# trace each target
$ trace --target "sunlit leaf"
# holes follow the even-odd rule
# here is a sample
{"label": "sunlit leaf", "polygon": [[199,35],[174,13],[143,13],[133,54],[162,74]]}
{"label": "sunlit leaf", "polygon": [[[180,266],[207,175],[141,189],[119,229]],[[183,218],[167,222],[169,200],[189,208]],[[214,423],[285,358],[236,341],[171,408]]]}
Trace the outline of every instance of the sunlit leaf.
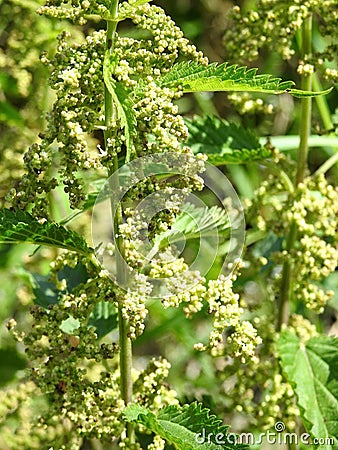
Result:
{"label": "sunlit leaf", "polygon": [[177,448],[181,450],[197,450],[245,449],[249,446],[234,443],[234,433],[229,440],[228,426],[222,425],[222,421],[201,405],[202,404],[193,403],[189,405],[179,406],[168,406],[163,408],[156,414],[141,405],[133,404],[128,405],[124,411],[124,417],[129,422],[141,424],[148,430],[153,432],[172,444]]}
{"label": "sunlit leaf", "polygon": [[43,220],[37,220],[30,213],[19,210],[0,209],[0,242],[9,244],[26,243],[38,245],[43,245],[62,248],[82,254],[87,255],[91,254],[93,251],[79,234],[56,223]]}
{"label": "sunlit leaf", "polygon": [[298,337],[288,331],[283,331],[277,344],[282,367],[289,381],[293,386],[298,399],[298,405],[307,430],[315,439],[332,439],[333,444],[326,443],[317,447],[321,450],[333,450],[338,448],[338,352],[338,338],[327,336],[312,337],[304,346]]}
{"label": "sunlit leaf", "polygon": [[200,63],[183,61],[174,65],[172,69],[161,78],[161,85],[164,87],[171,87],[180,86],[184,92],[202,92],[206,91],[211,92],[218,91],[255,92],[275,94],[279,94],[287,92],[297,97],[301,97],[323,95],[330,92],[332,88],[319,92],[311,92],[299,90],[292,88],[295,83],[292,81],[285,81],[268,74],[257,74],[257,68],[249,69],[235,65],[222,64],[212,63],[206,66]]}

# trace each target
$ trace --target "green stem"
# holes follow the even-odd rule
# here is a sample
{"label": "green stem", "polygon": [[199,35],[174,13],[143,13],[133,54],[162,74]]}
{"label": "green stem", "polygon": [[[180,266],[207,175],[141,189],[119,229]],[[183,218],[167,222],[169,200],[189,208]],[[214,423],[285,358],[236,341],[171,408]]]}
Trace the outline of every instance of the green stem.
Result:
{"label": "green stem", "polygon": [[338,161],[338,148],[336,153],[333,155],[320,166],[314,174],[315,176],[317,175],[324,174],[335,165]]}
{"label": "green stem", "polygon": [[[309,147],[308,142],[310,133],[311,121],[312,100],[311,97],[301,98],[300,132],[299,130],[300,142],[298,151],[297,168],[296,175],[294,183],[295,187],[304,180],[307,171],[308,151]],[[279,331],[283,325],[288,323],[289,314],[292,280],[292,265],[290,259],[287,254],[283,264],[279,301],[278,319],[277,328]],[[312,47],[312,17],[311,15],[304,21],[302,32],[301,57],[305,60],[311,55]],[[286,246],[285,250],[289,254],[295,244],[297,237],[297,226],[294,221],[290,227],[286,242]],[[303,90],[311,91],[312,87],[312,73],[306,73],[302,75],[301,86]]]}
{"label": "green stem", "polygon": [[272,172],[278,176],[284,184],[285,187],[289,193],[293,193],[294,191],[294,186],[291,180],[285,171],[284,171],[277,165],[272,162],[268,161],[263,161],[261,164],[267,167]]}
{"label": "green stem", "polygon": [[[303,181],[305,177],[307,168],[308,150],[308,141],[310,133],[311,123],[312,97],[307,97],[301,100],[300,134],[300,142],[298,154],[296,181],[296,185]],[[310,16],[304,21],[303,28],[302,56],[305,60],[311,54],[312,46],[312,16]],[[302,75],[301,89],[311,91],[312,87],[312,79],[313,77],[311,73],[307,73]]]}
{"label": "green stem", "polygon": [[[132,401],[132,344],[129,335],[129,321],[124,318],[122,311],[123,306],[122,299],[119,301],[118,314],[119,321],[120,373],[120,387],[121,397],[127,405]],[[112,212],[114,233],[117,250],[116,263],[117,280],[118,284],[125,286],[128,274],[126,273],[124,259],[124,245],[123,240],[119,234],[119,227],[123,219],[123,211],[121,203],[116,205],[113,197],[111,197],[111,208]],[[116,34],[118,10],[118,6],[119,0],[112,0],[110,10],[111,20],[107,21],[106,42],[106,50],[111,56],[113,53]],[[111,128],[114,122],[116,113],[112,97],[106,85],[104,90],[105,116],[105,127],[104,138],[107,149],[107,140],[111,137]],[[112,192],[118,192],[119,188],[119,179],[117,175],[111,178],[111,186]],[[127,435],[131,443],[135,442],[134,428],[131,424],[127,424]],[[113,159],[112,169],[109,174],[109,177],[118,170],[118,158],[116,154]]]}
{"label": "green stem", "polygon": [[[315,99],[324,127],[326,130],[330,130],[334,127],[331,117],[331,113],[325,96],[317,96]],[[323,88],[316,73],[314,73],[312,79],[312,86],[314,91],[319,91],[323,90]]]}

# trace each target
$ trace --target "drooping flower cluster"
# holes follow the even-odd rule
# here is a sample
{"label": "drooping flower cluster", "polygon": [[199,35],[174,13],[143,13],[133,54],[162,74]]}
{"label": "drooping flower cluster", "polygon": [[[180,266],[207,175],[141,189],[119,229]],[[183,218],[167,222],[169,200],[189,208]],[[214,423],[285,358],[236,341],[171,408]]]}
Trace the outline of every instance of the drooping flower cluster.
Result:
{"label": "drooping flower cluster", "polygon": [[336,34],[336,24],[338,16],[335,0],[327,0],[323,1],[313,0],[303,2],[296,0],[281,1],[271,0],[257,0],[254,9],[243,15],[239,6],[232,7],[231,16],[233,22],[227,31],[224,39],[226,48],[235,60],[245,61],[257,59],[260,51],[263,47],[275,48],[285,60],[289,60],[295,53],[293,42],[297,31],[301,29],[305,20],[312,14],[320,17],[319,28],[322,35],[328,43],[325,49],[316,53],[306,61],[300,61],[299,71],[313,71],[314,65],[323,72],[323,76],[328,80],[337,81],[338,71],[327,66],[327,62],[335,61],[337,54],[337,44],[333,38]]}
{"label": "drooping flower cluster", "polygon": [[[45,431],[48,435],[46,439],[54,434],[58,436],[57,421],[64,423],[71,442],[79,446],[82,436],[94,437],[107,441],[120,437],[123,433],[124,426],[121,415],[125,405],[120,395],[119,376],[116,359],[119,349],[118,344],[99,341],[95,326],[95,317],[103,321],[104,316],[94,307],[108,301],[117,306],[116,289],[109,277],[103,272],[98,275],[90,264],[85,267],[80,265],[86,262],[71,254],[65,253],[52,264],[53,279],[57,281],[59,290],[57,302],[45,307],[34,305],[31,311],[34,321],[32,329],[27,333],[19,332],[14,318],[8,324],[8,328],[17,340],[24,343],[27,348],[26,352],[32,365],[31,372],[32,386],[48,399],[49,403],[37,417],[32,418],[33,424],[39,431],[43,439]],[[153,359],[142,373],[135,373],[135,383],[134,390],[135,398],[154,410],[166,404],[177,403],[176,393],[163,383],[168,374],[170,364],[166,361]],[[142,326],[144,318],[134,305],[129,305],[127,301],[128,293],[118,299],[123,302],[123,311],[130,322],[130,332],[138,333],[138,327]],[[62,277],[70,270],[77,270],[77,277],[84,277],[84,282],[72,287],[72,276],[68,280]],[[130,301],[136,301],[130,293]],[[109,322],[115,320],[110,314]]]}
{"label": "drooping flower cluster", "polygon": [[[47,84],[48,72],[39,62],[40,54],[43,50],[49,54],[55,52],[55,37],[62,29],[69,28],[68,24],[51,23],[50,19],[38,17],[36,11],[41,2],[34,0],[28,2],[17,0],[9,0],[0,4],[0,42],[1,100],[1,118],[0,131],[1,135],[0,146],[0,202],[2,206],[6,204],[5,198],[10,186],[14,186],[20,179],[24,172],[22,156],[24,151],[35,141],[37,135],[45,125],[45,115],[50,97],[50,92]],[[81,31],[75,32],[80,37]]]}
{"label": "drooping flower cluster", "polygon": [[[313,177],[308,177],[295,188],[294,192],[286,194],[285,186],[272,176],[259,188],[252,206],[252,211],[255,211],[255,219],[259,228],[263,230],[272,230],[277,236],[286,236],[292,224],[296,225],[298,236],[297,245],[289,252],[283,250],[275,255],[275,260],[280,263],[284,258],[288,258],[293,266],[298,269],[294,271],[293,279],[292,294],[294,298],[304,303],[306,307],[322,314],[325,305],[332,296],[332,291],[325,291],[321,285],[322,281],[335,271],[338,264],[337,237],[338,224],[337,219],[338,190],[329,184],[323,174]],[[257,216],[257,207],[259,212]]]}
{"label": "drooping flower cluster", "polygon": [[[244,311],[239,302],[240,298],[238,294],[233,292],[233,284],[237,277],[240,264],[238,261],[237,266],[230,276],[226,277],[222,274],[215,280],[209,280],[206,291],[203,295],[208,305],[208,310],[209,314],[213,314],[213,327],[209,336],[209,343],[206,345],[199,343],[195,345],[195,349],[200,351],[209,350],[213,356],[217,356],[226,355],[238,358],[244,363],[248,360],[256,361],[256,347],[263,342],[257,334],[257,331],[250,322],[241,320]],[[224,336],[225,331],[232,330],[225,341]]]}

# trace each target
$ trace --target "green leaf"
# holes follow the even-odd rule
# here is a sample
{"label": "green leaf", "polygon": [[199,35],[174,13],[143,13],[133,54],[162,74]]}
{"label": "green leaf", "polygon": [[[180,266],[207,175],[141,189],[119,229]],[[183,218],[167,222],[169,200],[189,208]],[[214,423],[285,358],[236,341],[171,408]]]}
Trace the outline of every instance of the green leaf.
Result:
{"label": "green leaf", "polygon": [[23,124],[23,119],[16,109],[9,103],[7,102],[0,101],[0,122],[3,122],[9,125],[17,125],[19,126]]}
{"label": "green leaf", "polygon": [[56,223],[35,219],[30,213],[19,210],[0,209],[0,242],[9,244],[24,243],[39,245],[43,245],[62,248],[82,254],[87,256],[91,254],[93,251],[79,234]]}
{"label": "green leaf", "polygon": [[[54,282],[50,280],[49,275],[45,276],[38,274],[28,272],[29,276],[29,281],[32,287],[34,298],[34,303],[35,303],[45,308],[52,304],[56,304],[58,301],[60,293],[66,292],[58,290]],[[60,271],[58,273],[58,280],[66,280],[67,292],[70,293],[80,284],[85,283],[88,279],[88,274],[84,265],[80,263],[73,268],[66,266]]]}
{"label": "green leaf", "polygon": [[212,63],[206,66],[196,62],[188,62],[184,61],[174,65],[172,69],[161,78],[161,87],[170,87],[181,86],[184,92],[196,92],[207,91],[211,92],[218,91],[241,91],[280,94],[286,92],[298,97],[322,95],[329,93],[332,88],[325,91],[317,92],[311,92],[294,89],[292,87],[295,83],[292,81],[285,81],[268,74],[261,74],[257,75],[257,69],[253,68],[248,70],[247,67],[241,67],[234,65]]}
{"label": "green leaf", "polygon": [[241,444],[235,444],[235,434],[228,435],[228,426],[222,425],[222,421],[214,415],[210,414],[209,410],[196,403],[189,404],[191,405],[177,406],[168,406],[161,409],[157,415],[145,407],[135,404],[131,404],[126,407],[123,414],[127,421],[137,423],[142,425],[150,431],[158,435],[181,450],[194,450],[198,449],[203,450],[240,449],[248,448],[248,446]]}
{"label": "green leaf", "polygon": [[88,322],[88,326],[93,326],[97,335],[98,339],[100,339],[106,335],[111,331],[117,327],[118,322],[117,315],[117,311],[114,305],[110,302],[100,301],[95,307],[91,314]]}
{"label": "green leaf", "polygon": [[196,116],[192,119],[184,119],[189,131],[189,137],[187,143],[193,150],[195,154],[201,152],[208,155],[208,161],[212,164],[216,165],[245,163],[251,161],[263,160],[271,157],[272,151],[260,144],[259,139],[249,130],[239,125],[234,124],[220,118],[207,116],[203,117]]}
{"label": "green leaf", "polygon": [[153,0],[129,0],[128,3],[130,6],[137,7],[143,5],[147,3],[149,3]]}
{"label": "green leaf", "polygon": [[58,295],[60,291],[57,289],[55,284],[51,281],[50,281],[48,276],[44,276],[39,274],[30,274],[31,282],[33,289],[34,298],[33,302],[47,309],[50,305],[56,304],[58,301]]}
{"label": "green leaf", "polygon": [[[29,277],[29,281],[32,287],[34,296],[34,303],[46,308],[50,305],[58,303],[60,294],[67,292],[70,293],[78,286],[85,283],[88,279],[88,274],[84,265],[80,263],[74,268],[66,266],[62,270],[58,272],[58,280],[66,279],[66,290],[62,291],[58,290],[54,282],[50,280],[50,276],[44,276],[37,274],[28,273]],[[98,339],[100,339],[117,327],[118,322],[116,309],[114,305],[109,302],[102,301],[96,304],[89,317],[87,327],[94,327]],[[67,320],[62,322],[60,329],[66,333],[73,334],[81,324],[71,316]]]}
{"label": "green leaf", "polygon": [[219,235],[223,237],[229,237],[231,230],[227,211],[221,207],[215,206],[209,208],[205,207],[197,207],[192,204],[188,203],[183,206],[181,214],[176,219],[170,230],[160,234],[155,237],[154,242],[157,249],[162,249],[170,244],[174,244],[183,240],[189,240],[197,238],[216,237]]}
{"label": "green leaf", "polygon": [[113,78],[116,65],[117,65],[117,59],[116,55],[110,55],[108,51],[105,54],[103,66],[103,74],[105,85],[112,97],[121,126],[124,130],[126,149],[126,156],[125,161],[126,163],[130,161],[131,154],[133,146],[133,135],[135,134],[136,126],[136,117],[133,102],[131,99],[130,93],[121,82],[117,81]]}
{"label": "green leaf", "polygon": [[25,368],[27,364],[26,359],[12,347],[7,348],[0,348],[0,386],[3,386],[13,379],[14,379],[16,372]]}
{"label": "green leaf", "polygon": [[322,439],[332,438],[332,444],[324,444],[316,447],[320,450],[331,450],[338,449],[338,337],[320,336],[312,338],[304,345],[297,336],[287,331],[283,331],[277,343],[279,353],[283,370],[289,381],[293,385],[298,398],[298,403],[306,428],[313,438]]}

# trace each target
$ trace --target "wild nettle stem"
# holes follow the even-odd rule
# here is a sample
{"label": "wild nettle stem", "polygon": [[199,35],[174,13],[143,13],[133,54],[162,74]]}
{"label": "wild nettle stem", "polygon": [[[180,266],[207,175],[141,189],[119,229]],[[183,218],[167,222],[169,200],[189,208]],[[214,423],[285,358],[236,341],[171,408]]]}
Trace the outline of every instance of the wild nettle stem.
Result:
{"label": "wild nettle stem", "polygon": [[[312,101],[311,97],[301,98],[300,119],[300,142],[298,151],[297,168],[295,182],[295,187],[304,180],[307,171],[308,149],[308,142],[310,133]],[[280,331],[282,324],[288,323],[289,311],[289,305],[291,293],[292,281],[292,266],[289,258],[286,258],[283,265],[279,304],[278,327]],[[304,22],[302,32],[301,55],[304,60],[311,54],[312,48],[312,16],[310,15]],[[287,237],[285,250],[289,253],[294,246],[297,236],[297,227],[295,221],[291,225],[289,233]],[[304,71],[301,76],[301,86],[303,90],[311,91],[312,87],[312,75],[311,71]]]}
{"label": "wild nettle stem", "polygon": [[[297,169],[295,184],[297,185],[303,181],[306,175],[308,154],[308,141],[310,133],[311,121],[312,97],[306,97],[301,100],[300,136],[300,142],[298,154]],[[312,47],[312,16],[309,16],[303,24],[302,55],[305,60],[311,53]],[[312,87],[312,72],[302,74],[302,79],[301,86],[303,90],[311,91]]]}
{"label": "wild nettle stem", "polygon": [[[130,337],[128,336],[129,324],[122,314],[122,304],[119,304],[118,317],[119,321],[120,371],[120,384],[121,396],[126,404],[132,402],[132,346]],[[127,276],[123,259],[124,255],[124,249],[123,240],[119,234],[119,226],[122,222],[123,218],[123,211],[121,203],[115,205],[113,197],[111,199],[111,208],[113,216],[113,225],[116,244],[118,250],[116,259],[117,283],[125,285]],[[111,127],[115,119],[115,109],[112,97],[106,85],[104,90],[105,108],[105,124],[106,130],[104,133],[105,146],[107,147],[107,141],[111,136]],[[107,21],[106,44],[106,51],[112,54],[114,50],[115,39],[116,35],[117,21],[113,20]],[[112,0],[111,5],[111,19],[117,18],[119,0]],[[134,429],[132,425],[128,423],[127,431],[130,442],[134,442]],[[118,177],[112,177],[112,192],[117,192],[119,189],[119,181]],[[113,161],[113,168],[109,176],[118,170],[118,158],[115,154]]]}

